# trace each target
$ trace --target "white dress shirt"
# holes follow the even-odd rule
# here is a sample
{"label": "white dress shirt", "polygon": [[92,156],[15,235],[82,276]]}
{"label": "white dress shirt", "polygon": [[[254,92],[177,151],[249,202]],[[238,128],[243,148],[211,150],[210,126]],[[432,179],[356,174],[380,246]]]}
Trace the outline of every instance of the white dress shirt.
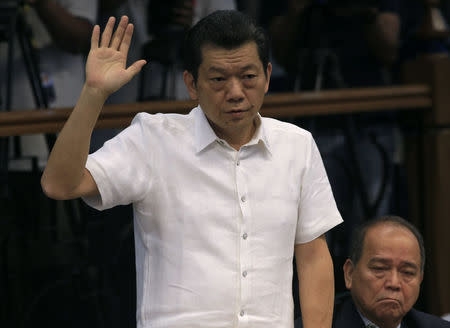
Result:
{"label": "white dress shirt", "polygon": [[292,265],[295,244],[311,241],[341,222],[319,152],[310,133],[294,125],[268,118],[257,117],[259,123],[253,139],[237,151],[215,135],[199,106],[186,115],[139,113],[128,128],[89,157],[86,166],[96,181],[101,196],[84,200],[97,209],[109,208],[116,205],[133,203],[136,252],[137,290],[137,327],[253,327],[293,328]]}

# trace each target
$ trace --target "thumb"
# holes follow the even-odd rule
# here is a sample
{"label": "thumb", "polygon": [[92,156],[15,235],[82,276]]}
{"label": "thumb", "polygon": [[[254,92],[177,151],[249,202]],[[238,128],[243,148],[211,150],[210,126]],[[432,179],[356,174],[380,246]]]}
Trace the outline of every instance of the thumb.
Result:
{"label": "thumb", "polygon": [[140,72],[143,66],[147,63],[146,60],[138,60],[128,67],[126,70],[131,76],[129,77],[131,78],[133,77]]}

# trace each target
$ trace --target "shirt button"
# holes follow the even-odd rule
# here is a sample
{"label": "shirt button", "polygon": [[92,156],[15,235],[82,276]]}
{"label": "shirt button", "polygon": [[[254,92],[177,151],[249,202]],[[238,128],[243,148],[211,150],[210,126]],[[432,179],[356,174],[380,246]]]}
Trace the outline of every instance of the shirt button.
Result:
{"label": "shirt button", "polygon": [[242,276],[245,278],[247,275],[247,271],[243,271]]}
{"label": "shirt button", "polygon": [[240,161],[238,160],[236,163],[237,167],[238,166],[240,165]]}
{"label": "shirt button", "polygon": [[243,239],[246,240],[248,236],[247,232],[246,234],[245,232],[242,236]]}
{"label": "shirt button", "polygon": [[241,317],[244,316],[245,313],[243,309],[242,311],[241,309],[240,314]]}
{"label": "shirt button", "polygon": [[241,199],[242,202],[245,202],[246,201],[246,197],[244,196],[242,196]]}

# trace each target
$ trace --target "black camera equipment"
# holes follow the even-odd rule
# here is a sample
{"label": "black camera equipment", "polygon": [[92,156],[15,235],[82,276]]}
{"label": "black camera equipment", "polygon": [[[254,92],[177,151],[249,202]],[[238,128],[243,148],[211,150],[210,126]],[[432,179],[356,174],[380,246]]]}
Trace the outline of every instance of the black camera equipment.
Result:
{"label": "black camera equipment", "polygon": [[[373,22],[380,4],[378,0],[317,0],[306,8],[300,19],[301,23],[296,43],[297,47],[296,52],[297,63],[295,69],[295,91],[306,90],[339,89],[348,87],[341,70],[339,55],[335,47],[346,35],[340,35],[336,32],[341,22],[352,20],[356,26],[362,26]],[[386,189],[388,175],[386,167],[387,163],[387,155],[384,149],[374,140],[373,141],[384,164],[383,181],[373,202],[369,200],[368,190],[362,178],[362,171],[356,146],[357,140],[357,128],[353,115],[345,115],[342,122],[342,127],[347,143],[352,164],[353,180],[353,186],[357,189],[356,193],[360,198],[365,217],[372,217],[379,206]],[[310,122],[310,130],[315,130],[315,119]]]}
{"label": "black camera equipment", "polygon": [[49,106],[41,83],[39,67],[34,49],[31,43],[32,32],[25,19],[23,12],[23,1],[7,1],[0,4],[0,42],[6,42],[8,51],[7,60],[6,92],[5,99],[2,110],[11,110],[11,93],[13,73],[14,43],[14,38],[17,37],[30,83],[37,108],[45,108]]}
{"label": "black camera equipment", "polygon": [[[176,66],[181,55],[182,44],[187,27],[175,22],[174,8],[189,10],[183,7],[186,1],[174,0],[151,0],[147,8],[148,18],[148,31],[153,39],[143,46],[142,50],[144,58],[160,63],[163,68],[161,79],[161,86],[159,98],[164,99],[170,98],[170,94],[174,95],[176,86],[175,80],[176,74]],[[145,67],[141,75],[141,80],[139,94],[139,100],[143,100],[143,86],[145,79]],[[167,81],[170,75],[172,83],[170,87],[170,93],[167,89]]]}
{"label": "black camera equipment", "polygon": [[[13,73],[15,50],[14,43],[17,39],[23,59],[35,102],[35,108],[48,108],[48,102],[41,82],[38,61],[37,57],[31,42],[32,32],[24,17],[24,5],[23,1],[14,1],[2,1],[0,4],[0,42],[6,43],[7,53],[6,62],[1,64],[6,65],[6,77],[0,81],[5,91],[0,94],[1,111],[11,111],[11,102],[14,71]],[[7,196],[7,180],[9,148],[8,137],[0,138],[0,196]],[[19,137],[13,137],[14,153],[14,157],[21,158],[21,153]],[[49,147],[53,145],[55,139],[54,135],[46,135],[46,140]],[[36,168],[37,159],[31,158],[32,166]]]}
{"label": "black camera equipment", "polygon": [[[294,91],[333,89],[347,88],[347,84],[340,65],[339,53],[335,47],[339,44],[343,36],[339,34],[339,22],[352,20],[357,25],[371,24],[375,18],[376,10],[372,10],[379,7],[379,0],[314,0],[305,10],[300,18],[300,24],[295,43],[296,47],[294,51],[296,57],[292,69],[294,81]],[[342,174],[348,179],[348,183],[354,194],[359,200],[364,218],[373,217],[381,202],[386,190],[389,177],[388,158],[386,151],[374,136],[371,140],[383,164],[381,176],[382,182],[373,201],[369,198],[369,189],[363,178],[363,162],[357,146],[359,137],[358,130],[354,115],[340,115],[329,118],[311,118],[302,122],[314,136],[321,125],[328,132],[328,125],[339,128],[348,151],[349,162],[345,161],[333,153],[322,152],[322,156],[330,161],[336,162],[342,169]],[[343,264],[347,250],[343,241],[342,232],[338,229],[327,234],[328,246],[334,250],[335,261]],[[295,301],[295,317],[299,316],[300,312],[298,301]],[[294,278],[294,290],[296,290],[298,281]],[[340,272],[336,271],[335,275],[339,278]],[[353,204],[339,204],[344,207]],[[352,225],[350,217],[348,225]],[[295,298],[299,293],[294,293]]]}
{"label": "black camera equipment", "polygon": [[[31,177],[26,171],[24,186],[21,179],[17,179],[17,172],[10,174],[8,180],[9,144],[9,137],[2,137],[0,141],[0,196],[1,204],[9,203],[14,210],[9,214],[7,208],[5,221],[11,221],[11,225],[2,225],[0,240],[0,292],[2,298],[0,305],[0,327],[27,327],[38,316],[39,310],[45,306],[49,295],[60,295],[80,286],[74,295],[78,297],[77,302],[84,302],[94,299],[90,304],[99,305],[99,293],[92,288],[94,275],[92,266],[87,267],[85,224],[82,212],[84,208],[76,201],[67,201],[60,203],[67,216],[69,226],[73,235],[73,240],[60,240],[57,222],[65,217],[59,217],[56,201],[45,198],[49,203],[40,204],[42,192],[38,181],[41,174],[38,170],[36,157],[31,157],[32,167]],[[5,66],[5,76],[0,76],[0,111],[10,111],[12,103],[14,68],[15,51],[18,43],[20,53],[32,91],[36,108],[48,108],[48,95],[42,85],[38,59],[38,54],[32,46],[32,31],[25,18],[25,1],[10,1],[0,0],[0,44],[6,43],[7,56],[1,58],[0,64]],[[64,264],[74,261],[73,268],[69,270],[64,266],[64,275],[45,284],[35,283],[39,288],[36,293],[28,295],[26,302],[16,295],[23,290],[16,289],[18,282],[27,277],[23,274],[31,268],[28,259],[16,259],[9,261],[17,254],[39,254],[39,247],[35,252],[30,250],[37,244],[40,248],[46,240],[47,233],[54,244],[45,244],[45,250],[51,250],[49,257],[59,253],[58,258],[52,257],[54,261],[51,272],[56,271],[56,262],[60,260],[59,256],[73,256],[69,260],[65,259]],[[99,327],[103,327],[102,309],[95,308],[94,313]],[[20,143],[14,136],[14,157],[24,158],[21,155]],[[51,149],[56,138],[54,134],[45,135],[48,147]],[[21,275],[13,274],[8,270],[12,262]],[[24,187],[26,188],[20,199],[13,198]],[[11,244],[9,236],[14,236],[18,241]],[[25,195],[34,195],[35,200],[27,200]],[[46,215],[49,223],[38,220]],[[74,317],[79,318],[78,313],[70,312]],[[33,208],[27,208],[30,201]],[[20,172],[18,177],[23,177]],[[19,186],[13,184],[18,182]]]}
{"label": "black camera equipment", "polygon": [[[37,108],[47,107],[47,103],[41,83],[39,69],[36,56],[30,41],[31,33],[23,15],[23,1],[2,1],[0,4],[0,43],[6,43],[6,61],[1,64],[6,66],[6,74],[0,78],[0,111],[11,111],[11,101],[14,71],[13,73],[13,64],[15,52],[14,41],[18,41]],[[9,137],[2,137],[0,140],[0,199],[7,200],[10,198],[8,173],[9,151]],[[18,137],[13,137],[14,153],[14,157],[21,157],[20,141]],[[12,310],[7,300],[1,310],[1,317],[8,318]],[[10,295],[6,273],[4,279],[2,295],[6,297]],[[37,170],[37,158],[31,158],[33,170]],[[2,268],[6,267],[6,256],[2,261]],[[51,142],[50,136],[47,136],[47,143]]]}
{"label": "black camera equipment", "polygon": [[[296,66],[293,67],[295,76],[295,90],[319,90],[323,88],[341,88],[346,86],[342,76],[338,57],[334,46],[343,35],[338,35],[339,28],[336,23],[340,20],[351,21],[362,24],[369,24],[374,20],[376,11],[373,9],[379,7],[379,0],[316,0],[306,7],[300,18],[300,22],[297,39],[295,41],[296,47],[295,51],[297,60]],[[337,28],[332,27],[333,23]]]}

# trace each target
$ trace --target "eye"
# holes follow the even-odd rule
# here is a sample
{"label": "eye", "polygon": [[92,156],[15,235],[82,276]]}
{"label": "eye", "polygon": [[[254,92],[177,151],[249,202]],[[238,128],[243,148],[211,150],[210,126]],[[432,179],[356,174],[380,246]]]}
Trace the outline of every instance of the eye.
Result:
{"label": "eye", "polygon": [[381,266],[373,266],[371,269],[377,272],[381,272],[387,270],[387,267]]}
{"label": "eye", "polygon": [[412,277],[413,275],[414,277],[416,273],[414,271],[410,271],[406,270],[406,271],[401,272],[406,275]]}
{"label": "eye", "polygon": [[223,77],[213,77],[209,79],[213,82],[221,82],[225,80]]}
{"label": "eye", "polygon": [[250,80],[255,78],[258,76],[255,74],[246,74],[242,77],[244,77],[244,79]]}

